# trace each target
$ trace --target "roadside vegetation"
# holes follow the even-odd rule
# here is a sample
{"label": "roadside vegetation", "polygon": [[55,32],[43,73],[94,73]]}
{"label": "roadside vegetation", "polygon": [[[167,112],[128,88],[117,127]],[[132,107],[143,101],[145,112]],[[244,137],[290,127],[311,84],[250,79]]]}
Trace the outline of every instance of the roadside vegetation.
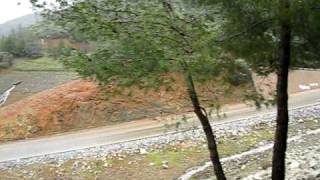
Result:
{"label": "roadside vegetation", "polygon": [[58,60],[54,60],[53,58],[49,57],[40,57],[42,58],[30,59],[25,59],[27,58],[20,59],[16,59],[14,65],[13,64],[12,70],[19,71],[67,71],[62,62]]}

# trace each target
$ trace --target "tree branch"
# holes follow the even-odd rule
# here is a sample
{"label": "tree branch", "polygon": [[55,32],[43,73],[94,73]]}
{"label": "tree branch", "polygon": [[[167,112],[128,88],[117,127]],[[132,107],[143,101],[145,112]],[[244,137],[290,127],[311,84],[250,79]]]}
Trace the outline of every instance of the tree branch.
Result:
{"label": "tree branch", "polygon": [[219,39],[221,40],[217,40],[214,42],[222,43],[228,40],[230,40],[236,38],[245,34],[249,32],[253,29],[257,27],[258,27],[258,26],[273,20],[273,18],[269,18],[271,19],[262,20],[264,21],[257,22],[253,24],[245,30],[240,32],[224,38]]}

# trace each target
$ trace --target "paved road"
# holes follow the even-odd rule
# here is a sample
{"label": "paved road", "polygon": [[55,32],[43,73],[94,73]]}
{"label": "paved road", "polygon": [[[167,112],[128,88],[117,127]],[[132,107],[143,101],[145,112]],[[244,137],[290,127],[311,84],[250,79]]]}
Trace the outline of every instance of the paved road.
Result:
{"label": "paved road", "polygon": [[[49,154],[64,152],[110,144],[157,135],[164,133],[164,131],[169,129],[164,127],[164,122],[148,120],[143,120],[139,121],[131,122],[118,125],[94,129],[86,130],[54,136],[13,142],[0,145],[0,162],[15,160]],[[225,107],[225,110],[227,117],[222,119],[213,118],[214,123],[221,123],[238,119],[252,116],[263,113],[274,112],[276,108],[264,109],[258,111],[254,108],[243,105],[234,105],[232,106]],[[292,108],[320,102],[320,90],[312,90],[312,91],[295,94],[290,97],[290,108]],[[191,126],[198,122],[192,113],[185,114],[191,118],[188,121],[187,125]],[[168,119],[180,118],[183,116],[175,115],[177,116],[165,117]]]}

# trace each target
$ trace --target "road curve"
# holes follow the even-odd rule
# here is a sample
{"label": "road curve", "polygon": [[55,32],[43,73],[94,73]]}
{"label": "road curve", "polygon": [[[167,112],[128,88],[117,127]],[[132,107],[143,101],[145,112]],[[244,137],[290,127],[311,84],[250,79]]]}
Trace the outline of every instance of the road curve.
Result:
{"label": "road curve", "polygon": [[[83,149],[122,142],[130,140],[138,139],[160,134],[165,132],[168,128],[164,126],[167,121],[140,120],[113,126],[99,128],[79,131],[75,132],[62,134],[48,137],[18,141],[2,144],[0,146],[0,162],[15,160],[51,154]],[[220,123],[248,117],[262,113],[275,112],[275,108],[263,109],[258,111],[254,108],[239,104],[225,107],[224,111],[227,117],[221,119],[213,118],[214,123]],[[289,107],[293,108],[315,103],[320,101],[320,89],[306,92],[298,93],[290,96],[289,103]],[[187,123],[187,126],[191,126],[198,122],[196,118],[194,118],[193,113],[185,114],[190,118]],[[167,119],[177,119],[182,118],[182,115],[176,115],[169,117],[164,117]],[[172,120],[172,125],[175,120]]]}

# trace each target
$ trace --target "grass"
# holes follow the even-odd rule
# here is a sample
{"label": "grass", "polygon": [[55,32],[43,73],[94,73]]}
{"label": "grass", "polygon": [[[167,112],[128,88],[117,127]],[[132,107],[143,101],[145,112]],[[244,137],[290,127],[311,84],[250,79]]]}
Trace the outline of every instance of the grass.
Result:
{"label": "grass", "polygon": [[59,60],[55,60],[49,57],[40,57],[42,58],[34,59],[20,59],[16,60],[14,65],[13,68],[14,70],[19,71],[66,71],[66,69],[63,65]]}
{"label": "grass", "polygon": [[183,162],[189,158],[187,157],[196,157],[200,154],[202,153],[207,155],[208,153],[205,148],[200,148],[202,147],[198,148],[192,148],[184,149],[182,150],[181,148],[177,149],[178,148],[172,148],[166,149],[162,151],[157,151],[149,153],[146,157],[146,162],[150,164],[150,163],[154,163],[155,166],[162,167],[163,161],[167,161],[170,166],[177,168],[181,168],[183,164],[187,163],[188,162]]}

